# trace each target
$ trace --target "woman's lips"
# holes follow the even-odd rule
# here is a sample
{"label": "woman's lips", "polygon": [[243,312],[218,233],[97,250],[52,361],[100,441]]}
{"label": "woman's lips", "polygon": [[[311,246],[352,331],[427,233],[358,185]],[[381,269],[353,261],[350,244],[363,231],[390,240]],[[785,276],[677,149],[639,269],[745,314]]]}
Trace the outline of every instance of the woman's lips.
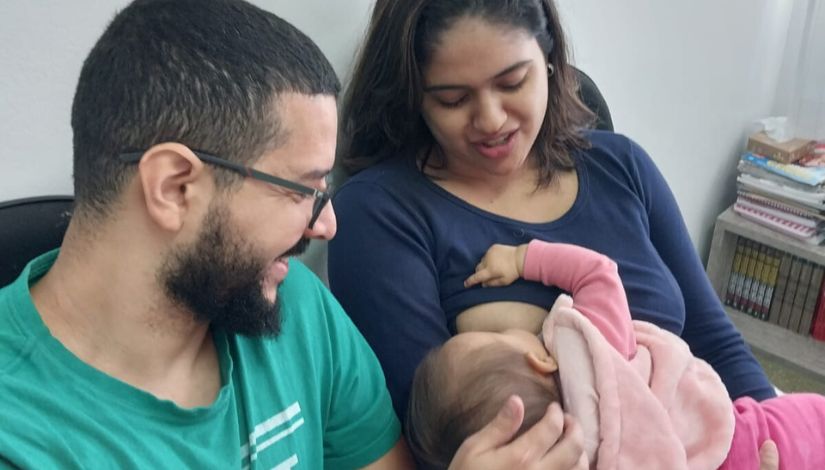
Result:
{"label": "woman's lips", "polygon": [[473,143],[473,147],[483,156],[490,159],[499,159],[508,156],[514,148],[517,132],[513,131],[506,135],[506,136]]}

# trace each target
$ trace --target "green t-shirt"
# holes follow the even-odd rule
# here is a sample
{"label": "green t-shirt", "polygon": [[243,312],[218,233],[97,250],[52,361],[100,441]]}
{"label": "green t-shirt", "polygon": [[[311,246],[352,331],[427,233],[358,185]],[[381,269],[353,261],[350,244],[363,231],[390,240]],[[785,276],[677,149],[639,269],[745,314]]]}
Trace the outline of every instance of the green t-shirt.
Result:
{"label": "green t-shirt", "polygon": [[0,467],[12,465],[27,468],[181,468],[344,469],[365,466],[389,451],[400,437],[400,426],[392,408],[378,360],[330,293],[304,265],[291,260],[289,274],[281,287],[283,330],[276,339],[253,339],[213,332],[220,360],[222,387],[212,406],[185,409],[126,384],[82,362],[50,334],[32,302],[29,287],[47,272],[58,255],[56,250],[32,261],[14,283],[0,290]]}

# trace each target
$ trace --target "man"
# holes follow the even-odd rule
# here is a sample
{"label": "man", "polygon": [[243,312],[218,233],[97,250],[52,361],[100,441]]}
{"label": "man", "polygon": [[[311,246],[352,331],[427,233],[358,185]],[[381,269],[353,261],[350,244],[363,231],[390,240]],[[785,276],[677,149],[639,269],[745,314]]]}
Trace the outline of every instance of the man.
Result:
{"label": "man", "polygon": [[325,288],[304,266],[288,258],[303,251],[309,239],[329,239],[337,230],[325,180],[333,165],[337,124],[335,99],[340,86],[330,65],[315,44],[287,22],[241,1],[138,0],[116,15],[83,64],[73,106],[75,210],[61,250],[34,259],[15,283],[0,290],[0,464],[28,468],[402,468],[409,461],[376,358]]}

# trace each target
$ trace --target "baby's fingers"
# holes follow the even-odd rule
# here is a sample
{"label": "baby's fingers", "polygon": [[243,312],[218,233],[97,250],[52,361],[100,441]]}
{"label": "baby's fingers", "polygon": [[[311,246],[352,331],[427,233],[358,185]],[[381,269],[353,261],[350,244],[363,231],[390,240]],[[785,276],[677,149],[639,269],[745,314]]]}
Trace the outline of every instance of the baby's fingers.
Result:
{"label": "baby's fingers", "polygon": [[491,278],[481,284],[484,287],[499,287],[506,286],[510,284],[507,280],[500,276],[497,275],[489,277]]}
{"label": "baby's fingers", "polygon": [[493,274],[487,269],[482,268],[467,278],[464,282],[464,287],[470,287],[481,283],[485,283],[493,277]]}

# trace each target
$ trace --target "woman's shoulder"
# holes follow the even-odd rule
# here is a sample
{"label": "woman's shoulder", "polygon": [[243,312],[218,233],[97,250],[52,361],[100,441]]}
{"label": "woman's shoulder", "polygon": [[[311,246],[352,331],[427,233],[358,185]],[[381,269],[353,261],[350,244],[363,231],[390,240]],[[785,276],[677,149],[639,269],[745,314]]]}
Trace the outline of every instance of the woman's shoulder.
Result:
{"label": "woman's shoulder", "polygon": [[353,187],[370,186],[388,188],[397,188],[400,183],[404,183],[406,187],[412,182],[417,182],[418,178],[418,172],[413,163],[400,158],[396,158],[383,161],[350,176],[345,179],[342,184],[339,184],[339,191],[350,191]]}
{"label": "woman's shoulder", "polygon": [[589,164],[617,166],[635,171],[644,170],[654,164],[649,155],[637,142],[623,134],[598,130],[590,130],[585,133],[585,138],[591,145],[580,152],[585,163]]}
{"label": "woman's shoulder", "polygon": [[609,131],[597,130],[588,130],[584,135],[591,147],[585,150],[586,153],[592,153],[605,154],[618,157],[629,156],[634,152],[638,144],[626,135]]}
{"label": "woman's shoulder", "polygon": [[395,210],[399,207],[414,207],[419,209],[431,206],[437,198],[436,192],[431,188],[431,184],[417,168],[413,162],[398,158],[384,161],[363,170],[351,176],[336,188],[334,203],[340,207],[345,206],[362,206],[367,200],[372,208],[382,207]]}
{"label": "woman's shoulder", "polygon": [[601,131],[592,131],[586,135],[591,145],[580,153],[577,163],[587,176],[592,188],[598,188],[603,191],[629,189],[641,197],[646,194],[653,193],[657,194],[667,186],[655,162],[639,144],[630,138],[624,135]]}

